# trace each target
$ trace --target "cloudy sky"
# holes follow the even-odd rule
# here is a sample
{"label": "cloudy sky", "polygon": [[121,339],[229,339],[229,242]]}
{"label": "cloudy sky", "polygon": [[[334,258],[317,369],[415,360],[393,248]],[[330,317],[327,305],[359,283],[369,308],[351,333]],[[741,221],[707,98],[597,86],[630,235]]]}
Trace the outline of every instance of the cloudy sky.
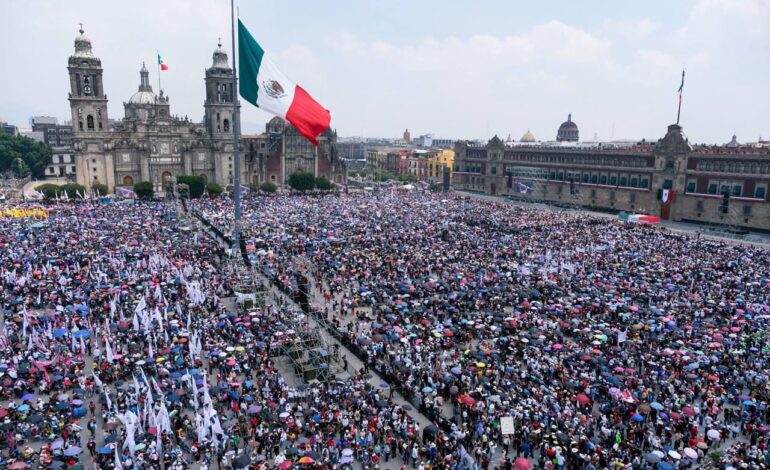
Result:
{"label": "cloudy sky", "polygon": [[[413,134],[431,133],[437,137],[461,138],[520,137],[528,128],[540,139],[553,139],[560,122],[571,112],[584,138],[659,138],[676,118],[676,93],[683,67],[687,71],[682,118],[685,131],[693,142],[724,143],[736,132],[741,142],[770,138],[770,0],[649,0],[641,2],[618,2],[610,0],[489,1],[431,0],[336,0],[330,3],[311,0],[240,0],[240,17],[282,70],[332,111],[332,124],[342,136],[399,136],[407,126]],[[230,51],[229,1],[225,0],[142,0],[120,1],[0,0],[0,44],[4,66],[0,76],[0,118],[25,127],[31,115],[69,116],[67,64],[80,21],[102,62],[111,118],[123,117],[122,104],[137,88],[142,60],[150,65],[152,85],[157,88],[156,48],[171,68],[162,75],[164,91],[171,97],[172,113],[201,120],[204,100],[203,74],[220,35]],[[244,132],[261,132],[269,116],[246,103],[242,115]]]}

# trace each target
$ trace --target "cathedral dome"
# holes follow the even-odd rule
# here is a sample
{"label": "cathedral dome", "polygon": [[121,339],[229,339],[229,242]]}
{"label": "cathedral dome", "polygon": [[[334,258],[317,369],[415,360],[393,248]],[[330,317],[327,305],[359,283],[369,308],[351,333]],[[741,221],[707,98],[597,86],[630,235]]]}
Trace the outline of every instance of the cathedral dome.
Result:
{"label": "cathedral dome", "polygon": [[562,123],[559,128],[557,134],[557,141],[576,142],[579,140],[579,132],[577,124],[571,120],[571,112],[568,116],[568,120]]}
{"label": "cathedral dome", "polygon": [[534,134],[528,129],[526,133],[521,137],[520,141],[529,143],[537,141],[536,140]]}
{"label": "cathedral dome", "polygon": [[129,100],[129,104],[155,104],[157,99],[157,95],[151,91],[137,91]]}

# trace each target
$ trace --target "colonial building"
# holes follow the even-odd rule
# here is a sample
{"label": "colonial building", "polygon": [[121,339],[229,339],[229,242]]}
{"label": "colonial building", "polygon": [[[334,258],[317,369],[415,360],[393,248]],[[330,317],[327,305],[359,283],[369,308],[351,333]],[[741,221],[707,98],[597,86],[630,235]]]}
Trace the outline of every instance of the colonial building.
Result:
{"label": "colonial building", "polygon": [[[68,67],[71,88],[69,98],[71,108],[72,144],[78,182],[88,187],[97,182],[105,184],[112,190],[117,186],[134,184],[140,181],[151,181],[157,191],[162,191],[166,182],[179,175],[200,175],[207,181],[226,186],[232,184],[233,166],[233,129],[232,108],[238,93],[232,88],[232,72],[227,55],[220,44],[213,53],[212,64],[205,72],[205,98],[203,123],[172,115],[169,97],[161,89],[157,95],[150,84],[149,73],[144,63],[140,69],[138,90],[123,104],[124,116],[121,120],[110,120],[107,95],[103,82],[103,71],[100,59],[94,55],[91,42],[81,29],[75,41],[75,53],[69,58]],[[344,175],[335,159],[334,141],[337,136],[328,130],[321,138],[322,143],[316,160],[311,146],[287,123],[273,119],[268,125],[268,132],[253,148],[254,139],[242,139],[239,147],[247,158],[241,158],[241,181],[273,181],[281,184],[293,170],[301,168],[332,176]],[[271,163],[270,157],[278,158],[277,171]]]}
{"label": "colonial building", "polygon": [[663,219],[732,225],[770,230],[770,205],[766,199],[770,180],[770,146],[692,146],[683,134],[681,125],[669,125],[666,135],[654,144],[642,142],[627,146],[598,145],[590,146],[506,146],[496,135],[485,145],[473,145],[459,141],[455,147],[453,185],[454,189],[520,197],[537,200],[578,205],[596,209],[641,212],[658,215]]}
{"label": "colonial building", "polygon": [[327,128],[318,138],[319,146],[315,149],[290,123],[279,117],[275,117],[266,124],[266,133],[257,135],[242,136],[242,142],[245,149],[247,170],[249,178],[245,181],[255,184],[270,182],[280,185],[285,185],[291,174],[297,171],[310,172],[317,176],[322,176],[335,183],[342,184],[346,182],[346,161],[339,156],[336,144],[337,132]]}
{"label": "colonial building", "polygon": [[112,190],[118,185],[131,185],[140,181],[151,181],[159,192],[171,178],[181,175],[201,175],[208,181],[227,185],[232,182],[232,156],[233,150],[231,121],[233,93],[232,86],[232,71],[228,64],[227,55],[220,45],[213,54],[213,65],[205,71],[206,99],[204,106],[204,123],[198,123],[172,115],[170,107],[170,98],[161,91],[157,95],[150,84],[147,68],[142,64],[138,89],[124,104],[124,118],[113,122],[109,120],[108,100],[102,77],[103,71],[100,59],[93,54],[91,43],[82,30],[75,41],[75,53],[69,58],[70,92],[69,99],[72,113],[73,145],[78,182],[88,187],[97,182],[105,184]]}

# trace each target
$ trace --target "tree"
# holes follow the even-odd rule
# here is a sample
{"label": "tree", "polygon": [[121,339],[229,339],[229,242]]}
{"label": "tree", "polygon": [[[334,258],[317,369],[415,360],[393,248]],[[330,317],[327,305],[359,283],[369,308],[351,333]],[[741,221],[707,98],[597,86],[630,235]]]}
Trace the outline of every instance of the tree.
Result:
{"label": "tree", "polygon": [[100,183],[94,183],[91,187],[92,191],[94,191],[94,194],[99,194],[97,195],[103,196],[107,195],[109,191],[107,185]]}
{"label": "tree", "polygon": [[315,185],[315,178],[312,173],[300,171],[297,171],[290,175],[289,180],[289,186],[293,189],[301,191],[305,191],[313,189]]}
{"label": "tree", "polygon": [[143,199],[152,199],[154,195],[154,191],[153,184],[148,181],[142,181],[134,184],[134,191],[137,197]]}
{"label": "tree", "polygon": [[223,193],[223,189],[221,185],[214,183],[209,183],[206,185],[206,189],[211,196],[218,196],[222,194]]}
{"label": "tree", "polygon": [[323,176],[318,176],[315,180],[315,187],[321,190],[331,190],[333,186],[332,183]]}
{"label": "tree", "polygon": [[277,185],[271,182],[264,182],[266,183],[262,183],[259,187],[260,190],[269,193],[275,193],[277,190]]}
{"label": "tree", "polygon": [[17,175],[20,171],[22,177],[30,174],[34,177],[43,177],[45,172],[45,168],[52,162],[52,149],[46,144],[24,136],[18,136],[7,133],[0,132],[0,171],[4,171],[13,170]]}
{"label": "tree", "polygon": [[55,184],[50,183],[46,183],[35,187],[35,190],[43,194],[44,199],[49,200],[54,199],[61,190],[60,186]]}
{"label": "tree", "polygon": [[412,174],[406,173],[402,174],[399,174],[396,179],[401,182],[412,182],[416,181],[416,176]]}
{"label": "tree", "polygon": [[60,186],[60,190],[66,193],[69,198],[78,198],[80,194],[85,194],[85,187],[82,185],[74,183],[68,183]]}
{"label": "tree", "polygon": [[186,184],[189,186],[189,198],[199,198],[203,194],[206,184],[204,179],[202,176],[188,175],[182,175],[177,177],[177,183]]}

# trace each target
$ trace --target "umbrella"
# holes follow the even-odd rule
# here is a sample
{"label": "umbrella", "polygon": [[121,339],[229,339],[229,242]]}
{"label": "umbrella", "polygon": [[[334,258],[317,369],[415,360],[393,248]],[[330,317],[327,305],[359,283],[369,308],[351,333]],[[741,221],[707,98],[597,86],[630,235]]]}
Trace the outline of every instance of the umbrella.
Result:
{"label": "umbrella", "polygon": [[672,464],[668,462],[658,462],[657,465],[658,470],[673,470],[674,468]]}
{"label": "umbrella", "polygon": [[694,460],[698,458],[698,452],[693,449],[688,447],[683,450],[683,454],[687,457]]}
{"label": "umbrella", "polygon": [[28,393],[24,395],[20,398],[24,401],[30,400],[34,399],[35,395],[30,393]]}
{"label": "umbrella", "polygon": [[73,446],[68,448],[63,451],[63,455],[68,456],[74,456],[80,454],[82,451],[81,447]]}
{"label": "umbrella", "polygon": [[530,470],[531,468],[531,462],[529,459],[520,457],[515,460],[514,465],[514,469],[517,470]]}
{"label": "umbrella", "polygon": [[681,455],[680,453],[672,449],[673,450],[669,450],[668,454],[672,459],[676,460],[680,460],[682,456]]}
{"label": "umbrella", "polygon": [[585,406],[590,403],[590,399],[586,394],[582,393],[581,393],[577,395],[576,400],[579,405],[584,406]]}
{"label": "umbrella", "polygon": [[27,468],[29,465],[24,461],[17,461],[8,466],[9,469],[13,470],[17,470]]}
{"label": "umbrella", "polygon": [[97,450],[99,451],[96,451],[100,454],[110,454],[112,451],[113,450],[107,447],[103,447]]}
{"label": "umbrella", "polygon": [[654,453],[647,453],[644,457],[646,461],[652,464],[654,464],[660,462],[661,458],[661,457]]}
{"label": "umbrella", "polygon": [[73,337],[77,338],[78,339],[82,338],[86,338],[90,337],[90,332],[87,330],[79,330],[74,333],[73,332]]}
{"label": "umbrella", "polygon": [[250,463],[250,458],[248,454],[245,453],[240,455],[233,461],[234,466],[237,468],[245,468],[249,466],[251,462]]}
{"label": "umbrella", "polygon": [[707,436],[712,439],[717,440],[721,440],[721,435],[719,431],[715,429],[712,429],[707,432]]}
{"label": "umbrella", "polygon": [[308,456],[303,456],[298,462],[298,463],[303,464],[311,464],[315,462],[314,459]]}
{"label": "umbrella", "polygon": [[652,402],[650,405],[650,407],[658,411],[660,411],[664,409],[664,406],[658,402]]}

